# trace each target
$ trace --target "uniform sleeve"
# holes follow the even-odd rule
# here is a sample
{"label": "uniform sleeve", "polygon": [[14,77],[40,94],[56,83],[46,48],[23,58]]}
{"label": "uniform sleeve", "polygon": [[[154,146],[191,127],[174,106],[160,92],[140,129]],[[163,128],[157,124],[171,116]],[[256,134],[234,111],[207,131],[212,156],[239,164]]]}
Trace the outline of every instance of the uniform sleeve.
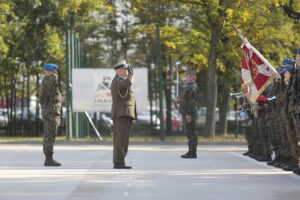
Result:
{"label": "uniform sleeve", "polygon": [[198,99],[198,89],[195,87],[194,87],[190,89],[189,94],[187,109],[187,115],[190,115],[195,113],[196,111]]}
{"label": "uniform sleeve", "polygon": [[120,89],[122,89],[127,88],[131,86],[133,81],[132,82],[133,78],[133,74],[129,73],[127,79],[123,81],[118,82],[118,85]]}

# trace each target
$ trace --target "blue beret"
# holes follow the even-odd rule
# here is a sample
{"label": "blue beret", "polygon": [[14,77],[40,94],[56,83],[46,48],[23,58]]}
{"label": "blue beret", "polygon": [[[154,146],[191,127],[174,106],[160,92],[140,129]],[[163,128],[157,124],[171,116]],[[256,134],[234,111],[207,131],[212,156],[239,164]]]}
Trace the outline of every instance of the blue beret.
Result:
{"label": "blue beret", "polygon": [[43,67],[43,69],[49,71],[53,71],[57,69],[59,67],[57,65],[53,64],[45,64]]}
{"label": "blue beret", "polygon": [[281,73],[282,73],[286,71],[294,71],[296,68],[293,66],[281,66],[276,70]]}
{"label": "blue beret", "polygon": [[283,65],[292,64],[296,63],[295,62],[295,60],[293,59],[287,58],[289,59],[284,59],[282,62]]}
{"label": "blue beret", "polygon": [[298,48],[296,52],[296,54],[300,54],[300,48]]}

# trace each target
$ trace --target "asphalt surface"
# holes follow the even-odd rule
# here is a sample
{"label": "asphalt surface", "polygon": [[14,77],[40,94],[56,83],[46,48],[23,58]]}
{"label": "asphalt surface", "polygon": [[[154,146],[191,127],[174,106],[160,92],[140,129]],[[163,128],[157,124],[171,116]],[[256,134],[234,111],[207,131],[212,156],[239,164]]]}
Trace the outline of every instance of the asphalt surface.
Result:
{"label": "asphalt surface", "polygon": [[134,166],[132,170],[118,170],[112,169],[112,145],[104,145],[86,144],[82,145],[70,144],[56,144],[54,158],[62,163],[62,167],[43,167],[44,158],[41,145],[35,144],[2,144],[0,146],[0,200],[81,200],[85,199],[110,200],[120,200],[124,199],[137,200],[218,200],[300,200],[300,176],[268,166],[264,163],[260,163],[242,155],[245,150],[245,146],[231,145],[199,145],[198,159],[181,159],[180,155],[186,151],[186,145],[131,145],[127,159],[127,164]]}

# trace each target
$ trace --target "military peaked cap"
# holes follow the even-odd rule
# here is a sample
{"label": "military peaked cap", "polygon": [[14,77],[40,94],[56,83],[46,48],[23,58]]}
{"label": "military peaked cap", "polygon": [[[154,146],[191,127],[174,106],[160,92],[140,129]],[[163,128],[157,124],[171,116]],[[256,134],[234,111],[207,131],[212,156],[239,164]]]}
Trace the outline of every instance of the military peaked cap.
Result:
{"label": "military peaked cap", "polygon": [[114,65],[113,68],[116,70],[120,68],[128,68],[128,63],[127,65],[126,60],[122,60],[122,61]]}

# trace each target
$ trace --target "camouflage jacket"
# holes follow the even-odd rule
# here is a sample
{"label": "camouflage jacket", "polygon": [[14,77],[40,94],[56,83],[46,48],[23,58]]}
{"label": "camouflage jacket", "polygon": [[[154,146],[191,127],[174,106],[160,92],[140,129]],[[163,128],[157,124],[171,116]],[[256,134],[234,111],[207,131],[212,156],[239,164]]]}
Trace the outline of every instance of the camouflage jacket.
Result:
{"label": "camouflage jacket", "polygon": [[276,118],[281,118],[285,117],[286,113],[286,109],[287,105],[285,93],[285,84],[283,80],[280,80],[280,82],[276,82],[275,85],[275,97],[276,95],[275,104],[275,112]]}
{"label": "camouflage jacket", "polygon": [[49,75],[45,75],[42,80],[41,88],[40,93],[40,102],[42,110],[42,114],[45,115],[61,115],[61,100],[62,102],[61,94],[58,88],[58,78],[57,74],[52,73],[54,74]]}
{"label": "camouflage jacket", "polygon": [[295,73],[293,72],[291,79],[287,85],[286,83],[285,89],[286,105],[286,111],[287,113],[294,112],[295,110],[295,99],[296,95],[295,78]]}
{"label": "camouflage jacket", "polygon": [[296,71],[294,73],[292,80],[292,89],[291,93],[292,91],[293,105],[294,109],[293,109],[296,114],[300,114],[300,71],[299,66]]}
{"label": "camouflage jacket", "polygon": [[191,115],[196,116],[198,97],[198,88],[196,84],[195,83],[191,85],[186,84],[186,85],[183,89],[181,97],[181,100],[179,108],[179,112],[183,115]]}
{"label": "camouflage jacket", "polygon": [[[276,103],[275,99],[271,100],[269,100],[266,105],[266,119],[272,119],[274,116],[275,109]],[[273,98],[271,97],[276,96],[275,93],[275,86],[276,88],[275,84],[270,84],[272,85],[268,85],[270,86],[266,88],[265,92],[265,96],[268,98]]]}

